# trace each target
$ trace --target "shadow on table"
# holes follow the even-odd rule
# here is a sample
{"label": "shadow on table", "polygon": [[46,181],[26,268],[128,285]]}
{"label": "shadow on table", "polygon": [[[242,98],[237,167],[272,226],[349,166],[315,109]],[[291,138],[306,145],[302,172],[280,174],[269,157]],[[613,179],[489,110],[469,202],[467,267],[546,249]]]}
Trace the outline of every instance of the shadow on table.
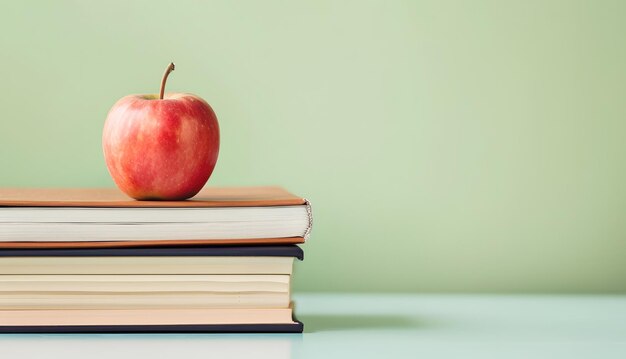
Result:
{"label": "shadow on table", "polygon": [[301,315],[297,318],[304,323],[304,333],[310,333],[324,331],[359,330],[366,330],[370,329],[374,330],[387,329],[400,329],[412,327],[418,327],[426,326],[427,322],[416,322],[405,317],[388,315],[339,315]]}

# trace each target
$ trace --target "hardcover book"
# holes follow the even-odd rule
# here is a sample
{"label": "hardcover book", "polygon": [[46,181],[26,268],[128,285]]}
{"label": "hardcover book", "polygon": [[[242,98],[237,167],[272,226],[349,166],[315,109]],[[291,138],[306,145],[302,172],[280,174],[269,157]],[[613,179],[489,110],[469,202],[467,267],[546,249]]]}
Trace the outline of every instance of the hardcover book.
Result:
{"label": "hardcover book", "polygon": [[91,248],[223,244],[284,244],[304,242],[311,230],[312,214],[309,202],[278,187],[241,187],[237,188],[206,188],[193,198],[185,201],[138,201],[130,199],[116,189],[0,189],[0,248]]}
{"label": "hardcover book", "polygon": [[84,248],[0,249],[0,333],[75,333],[248,332],[302,332],[303,324],[293,318],[293,306],[290,302],[291,273],[294,259],[303,259],[303,251],[297,245],[261,245],[257,246],[214,246],[135,248]]}

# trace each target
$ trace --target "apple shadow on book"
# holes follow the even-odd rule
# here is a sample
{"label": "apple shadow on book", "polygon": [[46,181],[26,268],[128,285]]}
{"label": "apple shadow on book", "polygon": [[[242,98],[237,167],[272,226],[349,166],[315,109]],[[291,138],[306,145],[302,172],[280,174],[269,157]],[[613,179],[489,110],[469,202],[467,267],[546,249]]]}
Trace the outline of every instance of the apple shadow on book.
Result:
{"label": "apple shadow on book", "polygon": [[404,329],[412,327],[417,328],[431,326],[427,321],[416,321],[405,317],[394,315],[368,315],[342,314],[336,315],[324,314],[320,315],[314,314],[308,315],[299,315],[298,319],[304,323],[304,333],[310,333],[326,331],[361,330],[399,329]]}

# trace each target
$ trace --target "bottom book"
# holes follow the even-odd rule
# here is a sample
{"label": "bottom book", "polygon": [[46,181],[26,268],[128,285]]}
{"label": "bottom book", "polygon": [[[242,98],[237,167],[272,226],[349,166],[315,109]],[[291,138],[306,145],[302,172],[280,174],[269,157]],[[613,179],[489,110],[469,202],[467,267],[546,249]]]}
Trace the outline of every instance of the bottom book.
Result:
{"label": "bottom book", "polygon": [[303,329],[302,323],[292,318],[292,308],[269,308],[267,309],[144,309],[136,310],[132,309],[114,310],[4,310],[0,311],[0,333],[133,333],[197,332],[285,332],[300,333]]}
{"label": "bottom book", "polygon": [[156,333],[267,332],[275,333],[302,332],[303,324],[293,318],[293,307],[290,303],[290,285],[294,259],[303,259],[302,249],[294,245],[278,246],[240,246],[132,248],[102,249],[0,249],[0,333]]}

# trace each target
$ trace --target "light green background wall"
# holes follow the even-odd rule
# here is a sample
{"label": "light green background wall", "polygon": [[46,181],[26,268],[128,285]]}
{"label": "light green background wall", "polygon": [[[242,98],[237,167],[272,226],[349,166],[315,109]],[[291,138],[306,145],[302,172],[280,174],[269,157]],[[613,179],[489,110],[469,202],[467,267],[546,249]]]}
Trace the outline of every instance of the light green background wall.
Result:
{"label": "light green background wall", "polygon": [[279,184],[313,200],[316,223],[312,239],[306,246],[306,261],[297,266],[296,291],[626,292],[626,1],[308,1],[226,1],[205,3],[198,1],[96,1],[15,2],[0,4],[0,186],[113,186],[104,164],[100,144],[102,123],[111,104],[128,93],[156,93],[163,69],[171,59],[178,63],[167,90],[193,92],[207,99],[219,116],[223,143],[219,163],[209,185]]}

